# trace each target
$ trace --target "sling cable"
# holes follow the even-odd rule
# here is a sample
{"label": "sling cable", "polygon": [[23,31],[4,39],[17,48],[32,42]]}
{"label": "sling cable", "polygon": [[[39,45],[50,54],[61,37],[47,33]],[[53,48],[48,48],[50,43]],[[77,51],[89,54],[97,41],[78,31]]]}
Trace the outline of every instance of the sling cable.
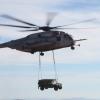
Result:
{"label": "sling cable", "polygon": [[41,64],[42,66],[41,60],[41,56],[39,51],[39,65],[38,78],[38,89],[43,90],[41,91],[45,90],[43,89],[54,88],[55,91],[59,90],[57,89],[62,89],[62,84],[60,83],[58,83],[58,77],[57,73],[56,64],[55,57],[53,49],[52,51],[53,65],[55,76],[55,78],[53,79],[43,79],[42,74],[42,68]]}

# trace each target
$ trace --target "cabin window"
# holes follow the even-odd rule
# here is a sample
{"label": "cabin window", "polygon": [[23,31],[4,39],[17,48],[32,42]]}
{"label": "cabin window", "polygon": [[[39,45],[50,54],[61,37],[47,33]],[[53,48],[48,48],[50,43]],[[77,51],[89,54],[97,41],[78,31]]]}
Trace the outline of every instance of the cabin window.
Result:
{"label": "cabin window", "polygon": [[55,37],[57,38],[57,41],[61,41],[61,37],[59,36]]}
{"label": "cabin window", "polygon": [[39,39],[41,36],[41,34],[38,34]]}

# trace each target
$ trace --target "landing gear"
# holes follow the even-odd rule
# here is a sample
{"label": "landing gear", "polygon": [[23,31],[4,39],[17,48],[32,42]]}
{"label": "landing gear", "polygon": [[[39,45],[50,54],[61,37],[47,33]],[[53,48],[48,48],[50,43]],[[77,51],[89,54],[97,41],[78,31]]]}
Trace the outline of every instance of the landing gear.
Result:
{"label": "landing gear", "polygon": [[73,46],[71,46],[71,49],[74,50],[76,48]]}
{"label": "landing gear", "polygon": [[44,56],[44,53],[42,52],[39,53],[41,54],[39,55]]}

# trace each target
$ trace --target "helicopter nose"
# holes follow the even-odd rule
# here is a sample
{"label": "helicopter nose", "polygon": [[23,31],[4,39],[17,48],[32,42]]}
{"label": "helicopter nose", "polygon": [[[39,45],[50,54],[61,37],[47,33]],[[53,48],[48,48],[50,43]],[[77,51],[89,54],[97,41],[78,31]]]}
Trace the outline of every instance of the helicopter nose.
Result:
{"label": "helicopter nose", "polygon": [[70,40],[70,45],[73,46],[75,45],[75,42],[73,38],[68,39]]}
{"label": "helicopter nose", "polygon": [[72,45],[75,45],[76,43],[76,41],[72,40]]}
{"label": "helicopter nose", "polygon": [[72,38],[71,42],[71,46],[70,46],[73,51],[75,49],[74,45],[75,47],[75,42]]}
{"label": "helicopter nose", "polygon": [[75,43],[72,43],[71,47],[70,45],[72,51],[73,50],[75,49]]}

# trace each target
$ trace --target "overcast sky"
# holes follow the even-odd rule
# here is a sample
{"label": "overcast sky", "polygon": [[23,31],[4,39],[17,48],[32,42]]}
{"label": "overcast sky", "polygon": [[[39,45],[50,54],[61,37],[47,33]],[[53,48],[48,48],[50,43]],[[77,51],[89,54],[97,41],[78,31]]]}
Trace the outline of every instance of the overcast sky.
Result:
{"label": "overcast sky", "polygon": [[[5,98],[10,98],[8,99],[15,98],[23,99],[26,98],[41,99],[45,98],[61,99],[81,97],[85,98],[100,99],[100,44],[99,46],[100,40],[100,1],[98,0],[0,0],[0,15],[4,14],[8,14],[22,19],[41,26],[45,25],[46,19],[46,13],[49,12],[57,12],[58,14],[51,24],[53,26],[63,25],[72,23],[83,20],[95,18],[96,19],[91,22],[83,23],[70,26],[68,27],[76,27],[91,28],[93,29],[79,30],[62,30],[72,35],[74,39],[86,38],[88,39],[87,41],[79,42],[82,45],[79,47],[76,46],[76,48],[73,52],[70,48],[65,48],[60,50],[56,50],[55,52],[56,64],[58,75],[59,80],[63,85],[63,89],[57,92],[56,93],[53,89],[49,89],[42,92],[38,90],[37,86],[38,74],[38,53],[37,53],[33,55],[15,50],[14,50],[7,48],[0,49],[0,99]],[[6,42],[11,40],[16,39],[27,36],[28,34],[32,34],[32,32],[26,33],[21,33],[18,28],[17,28],[0,27],[0,43]],[[42,57],[43,64],[46,66],[42,66],[43,73],[43,77],[48,78],[48,77],[53,78],[54,76],[54,72],[52,64],[52,53],[50,52],[46,52],[44,57]],[[0,17],[0,23],[10,24],[14,24],[23,25],[23,24]]]}

